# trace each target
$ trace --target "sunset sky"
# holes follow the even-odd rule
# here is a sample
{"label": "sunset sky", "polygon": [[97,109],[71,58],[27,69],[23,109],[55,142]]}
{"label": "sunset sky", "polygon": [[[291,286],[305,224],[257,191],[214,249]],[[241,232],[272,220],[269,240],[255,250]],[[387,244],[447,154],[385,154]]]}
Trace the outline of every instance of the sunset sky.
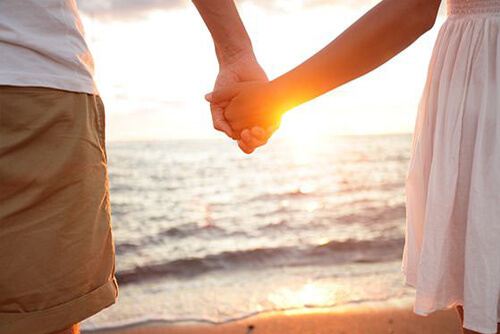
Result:
{"label": "sunset sky", "polygon": [[[191,1],[145,0],[140,1],[122,0],[78,0],[89,45],[93,53],[96,66],[96,80],[107,109],[107,135],[110,140],[153,140],[187,138],[223,138],[222,134],[215,132],[212,127],[208,104],[203,99],[204,94],[211,91],[218,69],[210,35]],[[441,13],[435,28],[420,39],[402,54],[371,74],[291,111],[284,118],[278,136],[319,136],[341,134],[396,133],[413,131],[418,103],[425,81],[427,67],[439,26],[445,18]],[[368,0],[256,0],[236,1],[252,41],[257,58],[271,79],[293,68],[327,44],[377,2]]]}

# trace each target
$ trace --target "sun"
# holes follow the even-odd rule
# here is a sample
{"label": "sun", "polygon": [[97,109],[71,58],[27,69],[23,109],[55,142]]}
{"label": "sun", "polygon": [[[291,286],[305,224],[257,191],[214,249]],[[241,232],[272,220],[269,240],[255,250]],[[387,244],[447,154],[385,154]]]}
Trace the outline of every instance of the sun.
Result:
{"label": "sun", "polygon": [[280,135],[290,139],[300,139],[303,141],[314,142],[327,135],[331,134],[334,117],[326,113],[312,112],[308,106],[299,106],[290,111],[283,116],[280,128]]}

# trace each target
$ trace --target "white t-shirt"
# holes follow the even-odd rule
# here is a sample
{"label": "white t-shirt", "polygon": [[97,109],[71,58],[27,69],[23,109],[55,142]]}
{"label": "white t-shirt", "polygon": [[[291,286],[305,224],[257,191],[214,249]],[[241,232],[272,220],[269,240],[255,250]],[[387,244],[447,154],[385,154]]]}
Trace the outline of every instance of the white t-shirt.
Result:
{"label": "white t-shirt", "polygon": [[93,79],[93,60],[85,41],[83,29],[76,5],[75,0],[0,0],[0,85],[46,87],[70,91],[94,94],[99,94]]}

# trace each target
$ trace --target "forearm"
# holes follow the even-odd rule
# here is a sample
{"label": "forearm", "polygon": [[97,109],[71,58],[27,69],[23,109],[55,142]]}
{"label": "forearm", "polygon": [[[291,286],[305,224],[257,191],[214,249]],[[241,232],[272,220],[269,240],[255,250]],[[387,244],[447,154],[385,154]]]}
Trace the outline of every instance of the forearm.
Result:
{"label": "forearm", "polygon": [[308,60],[291,71],[274,80],[272,85],[283,102],[282,110],[286,110],[317,97],[378,67],[396,55],[410,45],[433,25],[441,0],[384,0],[361,18],[331,43]]}
{"label": "forearm", "polygon": [[217,57],[220,65],[223,66],[237,60],[243,54],[253,54],[252,44],[245,28],[239,15],[233,0],[193,0],[193,1],[209,30],[213,38]]}

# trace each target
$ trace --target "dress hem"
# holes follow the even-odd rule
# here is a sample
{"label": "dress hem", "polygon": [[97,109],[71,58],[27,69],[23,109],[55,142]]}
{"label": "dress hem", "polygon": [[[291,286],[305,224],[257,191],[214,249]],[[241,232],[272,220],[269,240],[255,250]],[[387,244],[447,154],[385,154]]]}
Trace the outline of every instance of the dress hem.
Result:
{"label": "dress hem", "polygon": [[[464,306],[463,300],[458,299],[444,306],[437,306],[433,308],[428,309],[417,307],[416,299],[415,302],[413,312],[418,315],[426,317],[432,313],[441,310],[448,310],[454,308],[458,306]],[[497,328],[493,329],[494,330],[484,328],[486,327],[477,326],[469,324],[464,321],[463,328],[484,334],[497,334]],[[418,294],[418,290],[416,287],[416,283],[407,278],[408,274],[406,272],[402,272],[405,277],[404,284],[411,287],[415,289]],[[500,324],[500,316],[497,320],[497,323]]]}

